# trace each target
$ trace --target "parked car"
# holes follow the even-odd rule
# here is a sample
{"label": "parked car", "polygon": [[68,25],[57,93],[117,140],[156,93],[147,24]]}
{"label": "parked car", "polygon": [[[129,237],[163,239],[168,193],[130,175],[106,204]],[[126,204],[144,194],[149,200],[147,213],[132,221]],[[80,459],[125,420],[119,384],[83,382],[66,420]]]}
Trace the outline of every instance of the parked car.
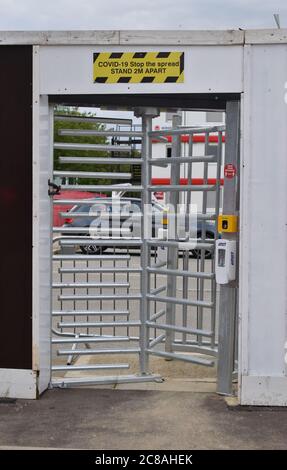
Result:
{"label": "parked car", "polygon": [[[98,197],[107,197],[104,195],[97,194],[90,192],[79,191],[73,190],[67,190],[62,188],[59,194],[56,195],[52,198],[55,200],[75,199],[79,199],[79,204],[81,199],[88,199]],[[53,226],[58,227],[63,225],[63,219],[60,214],[66,211],[71,210],[74,206],[73,204],[69,205],[59,203],[53,206]]]}
{"label": "parked car", "polygon": [[[88,237],[90,236],[102,238],[117,238],[120,236],[128,236],[132,238],[140,238],[141,234],[141,200],[137,198],[131,198],[124,197],[120,198],[104,198],[106,199],[95,198],[91,200],[91,204],[80,204],[73,207],[66,215],[64,227],[87,227],[87,233],[79,233],[73,232],[73,236],[83,236]],[[152,204],[152,213],[151,236],[155,237],[159,229],[163,227],[163,215],[164,207],[153,201]],[[94,243],[87,246],[80,246],[81,251],[86,254],[97,254],[106,249],[106,247],[99,247]]]}
{"label": "parked car", "polygon": [[[87,227],[87,233],[73,231],[73,236],[78,237],[90,237],[108,238],[108,239],[128,236],[132,238],[140,238],[141,234],[141,219],[138,214],[141,214],[141,199],[128,197],[114,198],[107,197],[106,199],[96,198],[91,199],[91,203],[80,204],[73,207],[66,215],[64,227]],[[152,201],[151,236],[157,238],[161,229],[167,228],[167,214],[165,206],[162,205],[155,201]],[[103,246],[97,246],[96,241],[88,245],[80,245],[81,251],[85,254],[99,254],[108,247]],[[215,223],[206,221],[206,239],[215,239]],[[201,239],[202,229],[202,222],[198,221],[194,228],[194,238]],[[183,214],[179,219],[179,232],[185,233],[185,219]],[[200,257],[200,250],[194,249],[191,254],[196,257]],[[205,257],[210,259],[212,252],[206,249]]]}

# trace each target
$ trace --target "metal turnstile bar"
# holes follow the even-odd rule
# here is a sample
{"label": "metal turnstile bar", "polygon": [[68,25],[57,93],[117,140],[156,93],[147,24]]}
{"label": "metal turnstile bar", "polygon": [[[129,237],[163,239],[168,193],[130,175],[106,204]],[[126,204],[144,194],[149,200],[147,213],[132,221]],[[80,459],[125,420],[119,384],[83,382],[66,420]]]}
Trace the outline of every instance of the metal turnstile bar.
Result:
{"label": "metal turnstile bar", "polygon": [[212,155],[208,156],[204,155],[205,156],[198,156],[180,157],[182,156],[176,157],[171,157],[159,158],[149,159],[148,162],[150,165],[159,166],[166,166],[173,163],[179,164],[188,163],[205,163],[203,162],[209,163],[216,162],[216,156]]}
{"label": "metal turnstile bar", "polygon": [[152,192],[161,191],[167,192],[184,191],[198,191],[196,192],[203,191],[215,191],[216,189],[216,185],[211,185],[205,184],[207,185],[153,185],[148,187],[148,191]]}
{"label": "metal turnstile bar", "polygon": [[161,309],[160,311],[156,312],[152,315],[151,314],[150,321],[154,321],[159,318],[161,318],[165,313],[166,315],[166,309]]}
{"label": "metal turnstile bar", "polygon": [[108,130],[104,130],[82,129],[60,129],[59,128],[58,135],[65,136],[77,137],[78,136],[98,136],[107,137],[111,136],[112,137],[142,137],[142,132],[138,131],[116,131],[112,129]]}
{"label": "metal turnstile bar", "polygon": [[118,152],[131,152],[132,148],[131,146],[120,146],[101,144],[89,144],[73,143],[55,142],[54,145],[54,149],[57,150],[72,150],[81,151],[79,150],[88,151],[110,151],[114,152],[115,150]]}
{"label": "metal turnstile bar", "polygon": [[122,322],[118,321],[115,321],[111,322],[70,322],[72,323],[59,322],[58,325],[59,328],[89,328],[114,327],[114,326],[121,327],[126,327],[130,326],[133,327],[137,327],[141,325],[142,324],[138,321],[129,321],[131,322],[124,321]]}
{"label": "metal turnstile bar", "polygon": [[128,260],[130,259],[130,255],[85,255],[75,254],[67,255],[63,254],[65,255],[55,255],[53,256],[53,260],[58,261],[56,260],[63,261],[68,261],[73,260],[84,261],[105,260]]}
{"label": "metal turnstile bar", "polygon": [[[74,212],[70,213],[69,210],[64,212],[58,212],[62,219],[63,218],[65,219],[71,217],[71,215],[73,215],[73,219],[78,218],[76,219],[80,218],[95,217],[95,218],[100,216],[101,214],[102,216],[102,211],[101,209],[97,210],[95,210],[93,206],[96,204],[97,206],[97,203],[95,202],[90,202],[91,208],[89,212],[88,213],[82,212]],[[53,230],[54,232],[57,228],[58,231],[62,231],[60,230],[65,227],[62,226],[60,227],[53,227]]]}
{"label": "metal turnstile bar", "polygon": [[[105,199],[103,198],[96,197],[92,197],[88,199],[54,199],[53,202],[54,207],[56,205],[79,205],[79,203],[82,205],[88,205],[92,207],[93,207],[95,203],[98,203],[101,199]],[[68,213],[69,212],[66,212],[66,218]]]}
{"label": "metal turnstile bar", "polygon": [[150,293],[154,295],[158,294],[162,292],[166,291],[167,287],[168,286],[164,285],[153,289],[151,289]]}
{"label": "metal turnstile bar", "polygon": [[98,164],[119,165],[121,164],[140,165],[142,164],[142,159],[138,158],[131,158],[133,157],[128,158],[104,157],[69,157],[61,156],[59,157],[59,161],[60,163],[79,164],[94,164],[92,165]]}
{"label": "metal turnstile bar", "polygon": [[[52,328],[52,333],[56,335],[57,336],[62,337],[81,338],[93,337],[94,338],[99,338],[99,335],[97,334],[83,333],[69,332],[59,331],[54,328]],[[112,335],[105,335],[105,337],[112,337]]]}
{"label": "metal turnstile bar", "polygon": [[218,353],[217,348],[214,348],[201,345],[200,346],[196,345],[187,344],[187,342],[186,341],[183,345],[175,341],[173,344],[174,351],[190,352],[202,354],[203,353],[214,357],[218,357]]}
{"label": "metal turnstile bar", "polygon": [[[121,214],[111,213],[107,213],[100,209],[95,211],[95,206],[99,204],[102,205],[100,201],[95,202],[90,202],[91,208],[88,213],[72,212],[73,213],[65,212],[59,212],[60,216],[64,218],[70,217],[75,218],[99,217],[100,216],[102,220],[109,220],[116,221],[120,220],[124,217],[130,217],[132,221],[136,218],[142,218],[143,215],[140,213],[121,212]],[[60,232],[62,227],[53,227],[57,228]],[[109,201],[110,205],[112,203]],[[106,203],[104,201],[103,205]]]}
{"label": "metal turnstile bar", "polygon": [[53,174],[54,177],[58,177],[79,178],[104,179],[114,179],[118,180],[125,179],[131,179],[132,175],[131,173],[123,173],[101,172],[95,172],[73,171],[54,171]]}
{"label": "metal turnstile bar", "polygon": [[215,275],[214,273],[208,273],[194,272],[179,270],[175,270],[164,268],[158,268],[160,269],[148,267],[150,268],[146,269],[151,273],[158,274],[167,275],[180,276],[185,277],[198,278],[202,277],[206,279],[214,279]]}
{"label": "metal turnstile bar", "polygon": [[151,348],[162,342],[166,339],[166,334],[161,334],[161,335],[157,337],[153,340],[149,342],[149,348]]}
{"label": "metal turnstile bar", "polygon": [[187,328],[174,325],[154,323],[150,321],[146,323],[150,328],[154,328],[162,330],[172,331],[195,335],[207,337],[212,337],[213,332],[191,328]]}
{"label": "metal turnstile bar", "polygon": [[[143,241],[127,238],[120,238],[122,239],[115,238],[111,239],[111,238],[104,239],[101,237],[100,239],[94,238],[75,238],[69,237],[68,239],[60,240],[60,245],[65,246],[72,246],[76,245],[87,246],[91,245],[104,246],[128,246],[126,245],[135,246],[141,246]],[[95,255],[90,255],[91,260]]]}
{"label": "metal turnstile bar", "polygon": [[130,273],[139,274],[142,272],[141,268],[137,268],[117,267],[112,267],[110,268],[60,268],[59,267],[58,272],[63,274],[68,273],[115,273],[113,272],[120,273]]}
{"label": "metal turnstile bar", "polygon": [[81,236],[82,234],[87,236],[87,232],[90,232],[91,239],[96,236],[108,236],[111,238],[109,235],[120,237],[118,236],[122,235],[126,236],[132,233],[129,228],[119,228],[109,227],[105,228],[99,227],[94,227],[92,225],[88,227],[53,227],[53,233],[74,234]]}
{"label": "metal turnstile bar", "polygon": [[76,122],[77,123],[91,123],[114,124],[132,126],[133,121],[132,120],[132,119],[121,118],[101,117],[93,117],[87,116],[81,117],[75,116],[71,116],[56,114],[54,117],[54,121]]}
{"label": "metal turnstile bar", "polygon": [[[155,239],[157,240],[148,240],[147,243],[148,245],[155,246],[171,247],[175,247],[179,249],[179,251],[183,251],[184,250],[183,245],[186,243],[187,246],[186,249],[187,250],[198,248],[203,248],[209,250],[213,250],[214,248],[214,242],[208,243],[197,242],[197,239],[191,239],[187,241],[179,241],[173,240],[167,241],[161,240]],[[189,244],[192,244],[192,248],[190,248]]]}
{"label": "metal turnstile bar", "polygon": [[[133,214],[122,211],[122,214],[118,214],[108,213],[105,211],[100,209],[95,211],[94,209],[98,204],[99,201],[95,202],[97,203],[90,202],[91,208],[89,212],[72,212],[72,213],[65,211],[66,212],[62,212],[58,213],[63,217],[65,218],[69,217],[73,217],[73,219],[82,218],[93,217],[97,218],[100,214],[102,220],[120,220],[124,217],[130,217],[132,221],[136,218],[139,219],[143,216],[141,212],[137,212],[133,213]],[[59,232],[60,231],[62,227],[53,227],[59,229]],[[104,229],[108,229],[108,226],[107,228]],[[93,227],[96,228],[98,227]]]}
{"label": "metal turnstile bar", "polygon": [[214,365],[214,361],[201,358],[179,355],[178,354],[161,351],[160,351],[148,348],[147,352],[153,355],[166,358],[173,359],[181,360],[182,361],[211,367]]}
{"label": "metal turnstile bar", "polygon": [[58,310],[60,311],[55,310],[53,311],[52,312],[52,316],[58,317],[56,316],[95,316],[99,315],[104,316],[111,316],[109,315],[116,316],[122,316],[124,315],[129,316],[129,313],[130,314],[128,310]]}
{"label": "metal turnstile bar", "polygon": [[[65,190],[81,191],[86,192],[105,192],[124,191],[139,192],[143,191],[141,186],[129,186],[129,187],[122,185],[79,185],[75,184],[73,185],[67,184],[69,185],[65,185]],[[77,204],[81,203],[82,205],[82,201],[77,200]],[[60,202],[62,203],[61,199]]]}
{"label": "metal turnstile bar", "polygon": [[165,297],[154,295],[148,294],[147,296],[149,300],[158,301],[156,302],[173,303],[182,305],[199,306],[206,308],[212,308],[214,303],[210,302],[195,300],[190,300],[175,298],[169,297]]}
{"label": "metal turnstile bar", "polygon": [[85,295],[59,295],[57,299],[65,301],[69,300],[73,301],[74,300],[103,300],[101,301],[108,300],[122,300],[126,299],[135,300],[139,300],[143,297],[139,294],[133,294],[135,295],[126,294],[100,295],[102,294],[96,295],[91,295],[87,294]]}
{"label": "metal turnstile bar", "polygon": [[[107,202],[104,197],[95,196],[97,197],[92,197],[88,199],[56,199],[53,201],[53,205],[80,205],[86,205],[91,206],[91,209],[94,210],[96,204],[97,205],[111,204],[110,200]],[[72,215],[67,212],[63,212],[65,218],[65,215],[67,218],[67,214]],[[76,213],[73,213],[73,217],[77,217]],[[136,212],[133,216],[134,218],[135,214],[140,214]],[[115,190],[119,189],[115,186]],[[96,211],[96,215],[97,213],[101,211]],[[93,210],[92,212],[92,216],[93,214]],[[115,217],[116,215],[112,216]]]}
{"label": "metal turnstile bar", "polygon": [[[100,364],[98,365],[94,365],[74,366],[69,366],[71,365],[65,366],[52,366],[52,370],[53,372],[60,371],[72,371],[93,370],[100,370],[121,369],[129,369],[131,365],[127,364]],[[75,354],[74,351],[73,354]]]}
{"label": "metal turnstile bar", "polygon": [[62,350],[58,350],[57,353],[58,356],[67,355],[90,355],[121,354],[137,354],[141,351],[140,350],[139,348],[129,348],[125,349],[80,349]]}
{"label": "metal turnstile bar", "polygon": [[88,343],[86,344],[93,343],[115,342],[122,342],[129,341],[129,337],[103,337],[105,336],[93,337],[87,336],[78,338],[73,336],[74,337],[62,338],[52,338],[52,344],[81,343]]}
{"label": "metal turnstile bar", "polygon": [[140,376],[136,375],[124,376],[108,376],[87,378],[81,379],[77,378],[53,379],[51,382],[51,386],[54,388],[62,388],[86,385],[108,384],[131,383],[138,383],[152,381],[162,381],[161,375],[155,374],[148,374]]}
{"label": "metal turnstile bar", "polygon": [[74,288],[72,289],[85,288],[116,288],[114,287],[125,288],[130,286],[130,284],[128,283],[99,283],[71,283],[67,283],[61,282],[63,283],[54,283],[53,282],[52,287],[56,289],[70,288],[68,289]]}

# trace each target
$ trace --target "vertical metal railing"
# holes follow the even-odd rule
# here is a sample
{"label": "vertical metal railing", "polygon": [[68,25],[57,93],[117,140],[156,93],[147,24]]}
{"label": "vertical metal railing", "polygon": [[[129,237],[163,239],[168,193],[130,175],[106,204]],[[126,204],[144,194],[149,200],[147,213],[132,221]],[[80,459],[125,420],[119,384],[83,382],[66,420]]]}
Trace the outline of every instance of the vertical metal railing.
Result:
{"label": "vertical metal railing", "polygon": [[[222,148],[223,138],[223,134],[221,130],[218,133],[217,157],[216,178],[215,208],[215,220],[217,221],[220,213],[221,205],[221,200],[222,188],[221,184],[222,162],[222,154],[223,146]],[[213,332],[213,335],[211,339],[211,347],[215,349],[217,340],[216,335],[217,331],[216,330],[216,319],[218,302],[217,287],[216,281],[214,276],[211,282],[212,296],[214,299],[214,305],[211,311],[211,328]],[[215,225],[215,239],[218,239],[219,235],[217,222]],[[215,274],[215,257],[212,257],[212,264],[211,269]]]}
{"label": "vertical metal railing", "polygon": [[[199,288],[198,297],[199,301],[203,301],[206,294],[204,289],[205,285],[205,281],[204,278],[199,278]],[[200,331],[203,326],[203,307],[199,306],[197,309],[197,327]],[[200,252],[200,272],[205,272],[205,256],[206,252],[203,247]],[[207,191],[203,191],[202,196],[202,213],[204,217],[207,212]],[[203,184],[206,185],[208,184],[208,162],[204,161],[203,164]],[[201,235],[201,239],[203,243],[206,241],[206,221],[205,216],[202,221]],[[204,146],[205,154],[206,156],[207,154],[209,143],[209,136],[210,134],[207,130],[205,133],[205,142]],[[199,335],[197,339],[199,345],[202,344],[202,337]]]}
{"label": "vertical metal railing", "polygon": [[[175,201],[177,206],[181,194],[185,191],[185,220],[190,221],[190,206],[193,200],[193,193],[202,194],[202,207],[197,219],[201,222],[200,239],[192,239],[185,229],[185,238],[150,242],[151,245],[164,246],[172,256],[167,258],[167,266],[155,267],[150,265],[148,269],[150,275],[159,275],[166,278],[167,292],[166,296],[161,293],[160,286],[157,292],[149,292],[148,297],[150,302],[166,306],[162,310],[153,314],[148,324],[149,328],[158,331],[158,336],[149,344],[149,353],[154,355],[171,359],[177,359],[193,363],[212,366],[217,353],[216,290],[213,253],[215,242],[207,232],[207,221],[216,221],[220,205],[221,175],[222,145],[222,134],[225,128],[221,126],[209,128],[174,128],[161,131],[153,131],[150,135],[151,139],[163,137],[171,134],[174,145],[178,145],[177,150],[170,158],[162,158],[150,159],[150,165],[163,166],[170,165],[170,185],[149,186],[149,191],[159,190],[171,195],[168,200]],[[192,145],[194,135],[199,133],[205,135],[204,155],[194,156]],[[189,152],[188,156],[181,157],[180,139],[182,135],[189,135]],[[202,184],[193,183],[193,164],[202,164]],[[207,212],[207,194],[211,191],[215,193],[215,207],[213,213]],[[209,136],[215,133],[218,137],[218,144],[213,155],[209,155]],[[187,166],[187,180],[184,185],[180,184],[178,174],[179,167],[183,164]],[[210,183],[209,172],[209,163],[216,164],[216,173]],[[195,299],[192,293],[194,289],[189,289],[189,281],[195,280],[197,284]],[[190,249],[196,250],[199,256],[195,264],[190,257]],[[181,306],[182,320],[180,325],[178,306]],[[174,216],[177,221],[181,218],[176,208]],[[207,262],[205,256],[211,252],[211,260]],[[215,239],[219,236],[215,228]],[[180,351],[191,354],[180,355]],[[182,285],[182,295],[178,292]],[[179,278],[182,283],[177,285]],[[196,314],[195,326],[193,319]]]}
{"label": "vertical metal railing", "polygon": [[149,224],[152,223],[151,204],[151,194],[148,190],[151,178],[151,171],[149,163],[152,152],[152,147],[149,135],[152,130],[152,118],[157,115],[157,111],[151,108],[152,109],[141,110],[140,113],[142,117],[142,131],[143,135],[142,144],[142,162],[141,181],[142,189],[141,206],[142,210],[141,237],[142,242],[141,251],[141,292],[140,315],[140,320],[141,324],[140,331],[140,370],[143,375],[148,373],[148,366],[149,356],[147,352],[149,343],[149,328],[146,327],[150,317],[150,303],[148,297],[148,293],[150,289],[150,277],[147,269],[149,264],[151,249],[150,245],[148,244],[149,228]]}
{"label": "vertical metal railing", "polygon": [[[234,359],[236,350],[235,343],[237,323],[237,281],[234,281],[229,284],[220,286],[220,295],[219,338],[218,383],[217,390],[219,394],[230,395],[234,392],[232,382],[235,363]],[[239,173],[238,175],[240,152],[240,101],[227,102],[226,113],[226,136],[225,159],[225,165],[232,165],[235,169],[236,175],[232,178],[225,178],[224,186],[223,205],[223,214],[229,214],[238,215],[238,209]],[[238,245],[238,233],[224,233],[223,238],[231,240],[236,240]]]}
{"label": "vertical metal railing", "polygon": [[[186,164],[187,168],[187,184],[192,186],[192,179],[193,167],[192,163],[193,151],[193,135],[189,135],[188,150],[188,156],[191,160]],[[191,191],[189,191],[186,196],[185,219],[185,232],[189,238],[190,230],[190,223],[191,201]],[[189,293],[189,280],[188,276],[183,276],[182,282],[183,286],[182,288],[183,294],[183,299],[188,299]],[[188,306],[183,304],[182,309],[182,326],[187,329],[188,323]],[[183,270],[188,272],[189,268],[189,262],[190,254],[188,250],[183,253]],[[182,333],[182,344],[186,343],[187,337],[186,333]]]}
{"label": "vertical metal railing", "polygon": [[[181,156],[181,142],[180,135],[175,135],[172,142],[171,157],[174,160],[170,167],[170,182],[171,186],[176,186],[180,184],[180,164],[177,163]],[[169,233],[171,227],[174,232],[172,235],[172,239],[176,241],[178,238],[178,220],[177,216],[180,199],[180,195],[179,191],[170,191],[168,200],[170,205],[170,212],[169,210],[170,220],[168,226]],[[176,244],[173,246],[167,246],[167,269],[177,270],[178,266],[178,248]],[[168,302],[166,306],[166,321],[170,326],[175,324],[176,307],[175,303]],[[176,297],[177,283],[177,278],[169,275],[167,277],[167,297],[174,298]],[[170,354],[173,350],[173,345],[175,337],[175,332],[172,330],[166,330],[165,351]],[[181,115],[174,115],[172,123],[173,128],[178,128],[181,124]]]}

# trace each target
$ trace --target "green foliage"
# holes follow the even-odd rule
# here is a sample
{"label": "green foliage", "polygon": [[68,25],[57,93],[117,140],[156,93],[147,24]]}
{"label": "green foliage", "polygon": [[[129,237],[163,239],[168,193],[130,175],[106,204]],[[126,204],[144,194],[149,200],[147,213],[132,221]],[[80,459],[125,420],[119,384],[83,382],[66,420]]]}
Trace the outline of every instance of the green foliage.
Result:
{"label": "green foliage", "polygon": [[[109,152],[101,151],[86,151],[54,150],[54,170],[71,171],[77,171],[116,172],[120,170],[116,165],[109,165],[109,160],[111,156]],[[57,142],[77,143],[100,144],[107,144],[108,142],[107,138],[103,136],[89,136],[85,137],[79,136],[75,137],[69,136],[62,136],[58,134],[60,129],[78,129],[101,130],[105,130],[105,125],[99,123],[87,122],[70,122],[58,120],[55,120],[54,125],[54,141]],[[107,164],[64,164],[59,162],[59,156],[90,157],[107,157]],[[62,115],[85,117],[95,117],[95,114],[81,112],[76,108],[58,106],[55,110],[55,116],[64,116]],[[109,184],[117,184],[122,182],[121,180],[107,179],[100,179],[82,178],[77,181],[78,184],[94,184],[98,185]],[[130,172],[131,170],[130,165],[121,165],[120,171],[125,172]],[[76,183],[76,181],[69,179],[70,184]],[[116,146],[115,148],[115,157],[116,155]]]}

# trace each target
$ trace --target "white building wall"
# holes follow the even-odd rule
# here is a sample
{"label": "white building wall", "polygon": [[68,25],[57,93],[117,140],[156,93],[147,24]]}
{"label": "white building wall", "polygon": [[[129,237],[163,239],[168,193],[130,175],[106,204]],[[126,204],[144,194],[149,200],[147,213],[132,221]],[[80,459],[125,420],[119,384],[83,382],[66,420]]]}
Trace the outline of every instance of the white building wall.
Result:
{"label": "white building wall", "polygon": [[[286,91],[287,69],[287,57],[286,30],[265,34],[261,32],[245,33],[245,46],[205,46],[191,45],[177,48],[186,51],[186,82],[176,89],[177,93],[244,92],[242,127],[240,242],[240,285],[239,328],[240,338],[239,351],[240,403],[248,405],[287,405],[286,339],[287,335],[287,220],[287,187],[286,183],[287,165],[287,141],[286,136],[287,116]],[[47,317],[49,301],[47,295],[49,268],[47,256],[48,246],[44,248],[44,240],[49,240],[45,215],[49,212],[46,186],[49,170],[44,161],[48,158],[47,127],[47,106],[40,110],[37,102],[40,95],[79,93],[144,93],[148,90],[140,84],[131,87],[127,84],[104,86],[98,84],[95,88],[91,76],[91,54],[96,50],[122,50],[127,44],[109,45],[68,46],[67,38],[64,46],[40,46],[40,80],[34,92],[34,165],[39,167],[34,170],[34,185],[33,220],[34,224],[33,277],[34,288],[33,313],[33,338],[34,344],[33,371],[0,371],[1,379],[0,395],[36,398],[36,375],[39,370],[47,371],[45,335],[48,331]],[[174,84],[168,84],[159,87],[153,83],[148,89],[153,93],[174,93]],[[129,37],[129,50],[146,50],[147,45],[138,48],[136,40]],[[47,385],[48,375],[43,375],[42,390]],[[261,41],[263,45],[247,45],[249,41]],[[165,50],[155,44],[150,50]],[[44,119],[42,129],[37,118]],[[244,67],[242,63],[243,49],[245,58]],[[165,44],[161,38],[158,44]],[[277,42],[268,45],[263,42]],[[40,211],[43,217],[39,223]],[[176,38],[181,35],[176,31]]]}
{"label": "white building wall", "polygon": [[130,52],[166,51],[167,45],[152,45],[148,46],[136,45],[123,46],[107,45],[103,46],[95,45],[86,45],[44,46],[40,48],[40,94],[92,94],[133,93],[230,93],[242,92],[243,55],[243,48],[238,45],[223,46],[218,44],[211,47],[195,45],[191,47],[177,44],[172,45],[172,51],[185,52],[185,79],[183,83],[167,83],[149,83],[147,87],[140,83],[115,83],[108,84],[94,83],[92,69],[93,52],[123,52],[123,48]]}
{"label": "white building wall", "polygon": [[285,361],[287,328],[287,297],[286,293],[287,279],[287,187],[286,183],[287,165],[287,140],[286,136],[287,122],[287,105],[285,100],[287,71],[287,44],[283,45],[257,45],[245,47],[245,69],[242,154],[241,173],[242,186],[241,190],[240,309],[240,355],[239,359],[241,380],[240,397],[241,404],[258,405],[287,405],[287,374]]}

